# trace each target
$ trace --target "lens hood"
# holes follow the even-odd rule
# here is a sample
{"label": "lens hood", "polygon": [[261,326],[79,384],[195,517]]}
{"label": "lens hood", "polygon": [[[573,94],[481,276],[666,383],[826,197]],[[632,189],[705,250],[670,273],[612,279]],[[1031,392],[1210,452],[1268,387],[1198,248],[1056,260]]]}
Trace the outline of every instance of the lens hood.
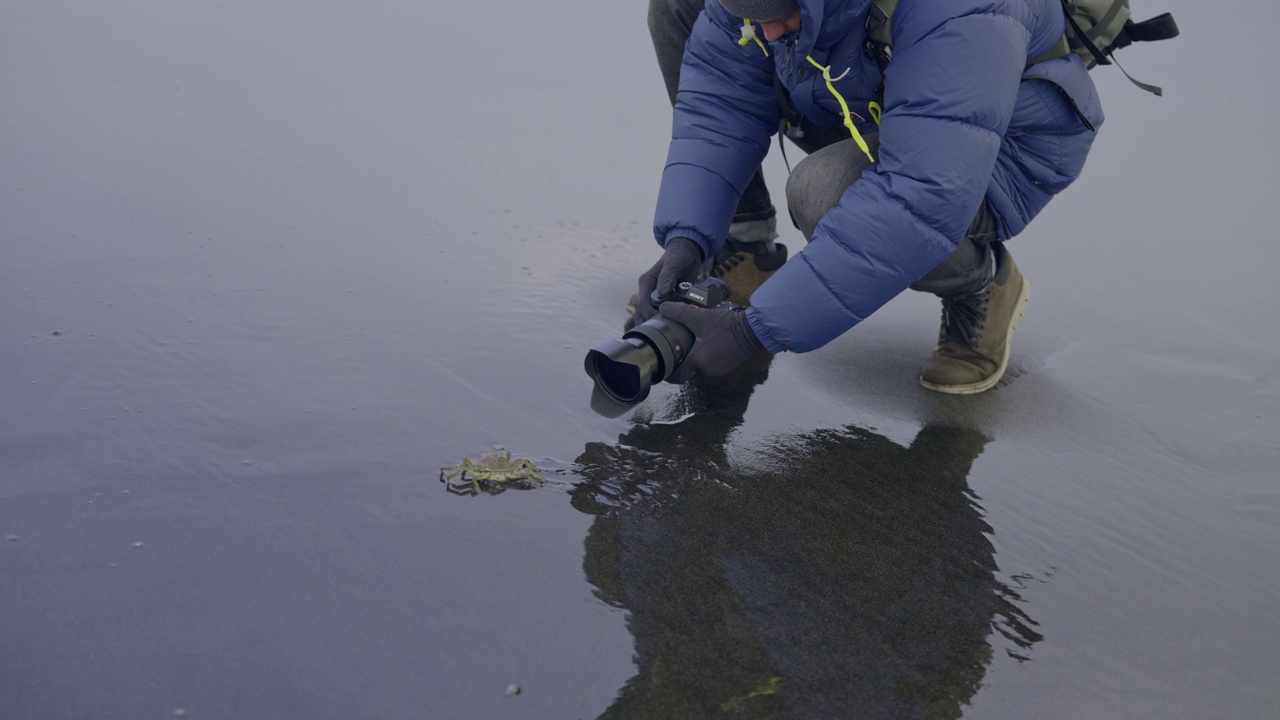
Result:
{"label": "lens hood", "polygon": [[595,384],[592,406],[598,413],[607,417],[615,417],[647,398],[652,384],[665,380],[683,361],[694,341],[694,334],[686,327],[661,315],[655,316],[626,332],[621,339],[609,338],[592,347],[588,352],[584,361],[585,371]]}

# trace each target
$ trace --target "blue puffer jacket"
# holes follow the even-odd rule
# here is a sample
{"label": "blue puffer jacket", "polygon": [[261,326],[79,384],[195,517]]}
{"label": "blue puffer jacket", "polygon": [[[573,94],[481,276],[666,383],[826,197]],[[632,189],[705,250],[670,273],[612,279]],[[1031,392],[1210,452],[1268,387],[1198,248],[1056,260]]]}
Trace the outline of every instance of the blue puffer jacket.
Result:
{"label": "blue puffer jacket", "polygon": [[[709,0],[693,31],[685,54],[669,152],[656,210],[655,233],[661,246],[676,237],[691,237],[710,256],[720,249],[741,192],[765,155],[781,116],[772,78],[777,72],[797,109],[817,124],[841,124],[840,105],[808,58],[830,68],[837,89],[855,113],[867,119],[870,100],[882,104],[879,162],[846,191],[838,205],[825,215],[807,246],[754,293],[748,316],[752,327],[769,351],[806,351],[822,346],[858,323],[947,258],[964,236],[984,196],[992,207],[1001,239],[1013,237],[1079,174],[1103,116],[1094,86],[1075,54],[1026,67],[1028,61],[1047,51],[1063,34],[1065,21],[1059,0],[901,0],[893,19],[893,59],[885,69],[866,51],[866,19],[871,0],[801,0],[801,29],[767,45],[768,56],[757,42],[741,43],[743,19],[730,16],[716,0]],[[859,123],[865,132],[878,129],[868,120]]]}

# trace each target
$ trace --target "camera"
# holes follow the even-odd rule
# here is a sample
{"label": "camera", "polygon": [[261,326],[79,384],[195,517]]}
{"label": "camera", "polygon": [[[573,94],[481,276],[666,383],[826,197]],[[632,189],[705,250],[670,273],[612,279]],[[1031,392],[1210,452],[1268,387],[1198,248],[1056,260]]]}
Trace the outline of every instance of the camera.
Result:
{"label": "camera", "polygon": [[[685,359],[695,340],[693,333],[682,324],[659,314],[625,332],[621,338],[611,338],[598,343],[588,351],[585,360],[585,371],[595,384],[591,405],[596,412],[607,417],[616,417],[645,399],[648,395],[652,384],[666,380]],[[700,307],[713,308],[729,303],[730,287],[722,280],[710,276],[696,283],[684,282],[678,284],[669,295],[660,298],[656,289],[649,299],[654,308],[663,301],[680,301]]]}

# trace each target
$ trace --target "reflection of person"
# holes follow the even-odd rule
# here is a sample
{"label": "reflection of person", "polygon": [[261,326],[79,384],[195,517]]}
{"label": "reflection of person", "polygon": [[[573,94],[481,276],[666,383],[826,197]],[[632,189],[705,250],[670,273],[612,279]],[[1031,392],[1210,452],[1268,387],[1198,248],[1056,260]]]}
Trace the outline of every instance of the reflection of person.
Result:
{"label": "reflection of person", "polygon": [[[605,601],[628,610],[638,669],[603,718],[735,717],[806,718],[839,717],[957,717],[978,688],[992,654],[988,638],[994,626],[1023,648],[1039,639],[996,578],[989,531],[965,478],[989,439],[970,429],[925,426],[908,449],[858,427],[778,439],[758,468],[732,469],[724,444],[743,417],[749,392],[721,392],[704,379],[685,399],[697,413],[677,424],[635,425],[616,445],[590,444],[576,463],[585,479],[573,492],[574,507],[597,516],[586,539],[585,573]],[[768,355],[744,384],[763,382]]]}
{"label": "reflection of person", "polygon": [[[1020,233],[1051,199],[1078,177],[1103,115],[1093,86],[1079,57],[1056,51],[1066,27],[1059,0],[968,1],[941,3],[900,0],[891,20],[891,47],[871,41],[872,0],[708,0],[699,15],[698,0],[650,0],[650,28],[669,91],[676,81],[673,133],[655,215],[655,234],[664,251],[660,260],[641,277],[631,322],[639,323],[659,312],[646,299],[712,268],[714,274],[733,272],[734,299],[751,308],[707,310],[666,302],[659,311],[693,330],[698,339],[676,380],[725,373],[761,346],[770,352],[814,350],[847,331],[907,287],[939,295],[944,307],[938,345],[920,377],[925,387],[945,393],[975,393],[994,387],[1007,367],[1009,341],[1028,299],[1028,285],[1002,242]],[[797,165],[786,186],[793,221],[810,242],[803,252],[784,265],[773,244],[772,205],[758,170],[772,134],[797,116],[804,127],[836,128],[844,139],[804,132],[811,154]]]}

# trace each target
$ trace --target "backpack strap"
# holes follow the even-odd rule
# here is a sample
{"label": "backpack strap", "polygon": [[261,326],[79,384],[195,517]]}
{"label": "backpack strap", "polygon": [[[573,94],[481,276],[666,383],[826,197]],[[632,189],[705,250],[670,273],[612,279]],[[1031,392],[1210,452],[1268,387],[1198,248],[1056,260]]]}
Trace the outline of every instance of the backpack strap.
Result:
{"label": "backpack strap", "polygon": [[[1085,65],[1091,68],[1094,64],[1107,65],[1115,64],[1130,82],[1140,88],[1158,96],[1164,95],[1161,87],[1137,81],[1113,58],[1112,53],[1117,49],[1129,46],[1134,42],[1144,42],[1168,39],[1179,35],[1179,29],[1171,14],[1166,13],[1142,22],[1126,20],[1121,30],[1103,51],[1093,42],[1098,37],[1097,33],[1113,21],[1125,3],[1115,1],[1108,13],[1093,26],[1090,31],[1085,31],[1075,19],[1071,10],[1071,0],[1061,0],[1069,28],[1063,38],[1068,41],[1069,50],[1092,59]],[[1032,61],[1032,63],[1064,56],[1066,53],[1056,54],[1062,47],[1061,41],[1048,52]]]}
{"label": "backpack strap", "polygon": [[891,25],[892,17],[899,0],[874,0],[868,14],[867,24],[868,40],[883,46],[892,47]]}
{"label": "backpack strap", "polygon": [[779,149],[789,174],[792,170],[785,151],[784,135],[794,140],[804,136],[804,132],[800,125],[802,116],[800,112],[794,108],[778,74],[775,72],[773,79],[773,84],[780,111],[780,119],[777,134]]}
{"label": "backpack strap", "polygon": [[1124,2],[1114,2],[1105,17],[1096,22],[1089,32],[1083,29],[1072,13],[1070,0],[1061,0],[1067,22],[1069,27],[1066,33],[1071,50],[1083,55],[1086,51],[1092,59],[1085,64],[1088,69],[1096,64],[1107,65],[1113,63],[1103,51],[1098,48],[1094,41],[1098,37],[1095,31],[1099,32],[1114,20],[1120,9],[1124,7]]}
{"label": "backpack strap", "polygon": [[1027,62],[1025,67],[1028,68],[1041,62],[1064,57],[1072,52],[1065,32],[1050,49],[1040,55],[1033,58]]}

